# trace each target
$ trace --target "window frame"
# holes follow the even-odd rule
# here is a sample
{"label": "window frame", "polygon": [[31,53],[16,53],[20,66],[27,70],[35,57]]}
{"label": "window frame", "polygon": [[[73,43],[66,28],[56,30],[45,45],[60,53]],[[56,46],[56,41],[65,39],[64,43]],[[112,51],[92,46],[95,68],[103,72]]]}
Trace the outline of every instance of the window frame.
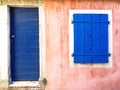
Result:
{"label": "window frame", "polygon": [[[72,67],[112,67],[112,15],[112,10],[69,10],[69,66]],[[110,23],[108,25],[108,51],[111,55],[109,58],[108,56],[108,63],[100,63],[96,64],[94,63],[88,64],[74,63],[74,57],[72,57],[72,55],[74,52],[74,24],[72,23],[73,19],[73,14],[108,14],[108,20]]]}

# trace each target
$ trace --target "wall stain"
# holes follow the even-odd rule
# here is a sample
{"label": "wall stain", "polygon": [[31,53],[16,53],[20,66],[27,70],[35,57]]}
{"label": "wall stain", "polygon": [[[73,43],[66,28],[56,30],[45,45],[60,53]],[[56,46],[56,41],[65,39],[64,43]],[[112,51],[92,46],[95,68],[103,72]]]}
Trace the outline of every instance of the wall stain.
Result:
{"label": "wall stain", "polygon": [[115,36],[117,36],[118,32],[117,28],[115,31]]}

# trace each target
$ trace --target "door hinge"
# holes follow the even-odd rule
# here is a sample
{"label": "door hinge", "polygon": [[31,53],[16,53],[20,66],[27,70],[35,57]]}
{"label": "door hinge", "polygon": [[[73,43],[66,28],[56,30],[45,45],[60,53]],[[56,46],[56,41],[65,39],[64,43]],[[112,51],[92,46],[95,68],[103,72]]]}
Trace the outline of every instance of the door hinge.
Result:
{"label": "door hinge", "polygon": [[11,13],[11,9],[9,9],[9,13]]}

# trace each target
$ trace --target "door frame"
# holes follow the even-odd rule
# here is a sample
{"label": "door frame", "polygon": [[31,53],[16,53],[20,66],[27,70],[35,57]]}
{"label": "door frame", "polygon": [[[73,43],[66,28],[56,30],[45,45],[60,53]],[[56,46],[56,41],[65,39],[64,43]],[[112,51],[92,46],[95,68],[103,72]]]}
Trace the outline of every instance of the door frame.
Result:
{"label": "door frame", "polygon": [[[38,85],[37,86],[39,85],[39,81],[40,81],[45,77],[46,77],[45,69],[46,63],[46,39],[45,35],[46,37],[45,32],[45,21],[44,6],[42,5],[38,6],[34,5],[36,6],[23,5],[18,5],[12,6],[4,5],[6,6],[2,6],[0,7],[2,10],[1,12],[5,13],[3,14],[8,14],[3,17],[5,18],[0,18],[4,20],[2,21],[5,21],[5,26],[4,26],[6,30],[4,30],[4,33],[7,33],[1,38],[5,38],[6,43],[3,44],[7,44],[6,48],[8,49],[6,50],[7,49],[3,50],[5,54],[4,56],[3,56],[5,60],[3,60],[3,63],[6,65],[2,65],[1,68],[1,78],[2,78],[7,81],[8,81],[9,86],[23,86],[23,85],[27,86],[31,86],[33,83],[34,86]],[[10,37],[9,39],[10,35],[10,8],[12,7],[17,7],[32,8],[36,7],[38,8],[39,20],[39,80],[37,81],[12,81],[11,76],[11,68],[10,61],[11,63],[10,56]],[[4,27],[1,25],[0,25],[0,26]],[[6,67],[7,65],[7,69]],[[32,84],[30,84],[31,82]]]}

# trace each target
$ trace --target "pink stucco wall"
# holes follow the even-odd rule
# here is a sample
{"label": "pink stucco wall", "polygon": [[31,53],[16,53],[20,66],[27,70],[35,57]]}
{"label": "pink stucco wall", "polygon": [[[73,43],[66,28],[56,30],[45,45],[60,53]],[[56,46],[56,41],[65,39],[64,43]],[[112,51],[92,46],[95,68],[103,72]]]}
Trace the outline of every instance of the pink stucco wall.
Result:
{"label": "pink stucco wall", "polygon": [[[47,86],[47,90],[120,90],[120,24],[120,1],[118,0],[70,0],[45,0],[45,19],[46,37],[46,41],[47,39],[46,46],[47,49],[46,54],[47,52],[46,59],[46,77],[48,81]],[[112,19],[113,25],[112,24],[113,30],[112,28],[113,34],[112,32],[113,38],[113,64],[112,68],[70,68],[69,65],[69,31],[68,33],[69,26],[68,28],[69,22],[69,9],[80,9],[78,10],[85,9],[97,9],[102,10],[100,9],[109,10],[107,9],[112,10],[112,15],[113,15]]]}

